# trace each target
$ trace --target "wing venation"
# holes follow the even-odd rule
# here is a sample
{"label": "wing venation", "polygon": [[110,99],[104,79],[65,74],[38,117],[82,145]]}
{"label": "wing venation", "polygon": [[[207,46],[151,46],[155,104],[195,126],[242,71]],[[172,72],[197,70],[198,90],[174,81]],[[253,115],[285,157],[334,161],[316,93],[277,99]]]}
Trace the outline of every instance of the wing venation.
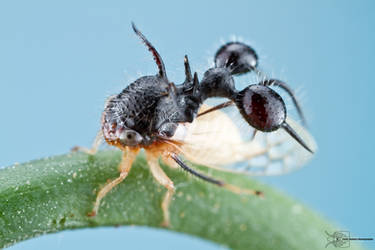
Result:
{"label": "wing venation", "polygon": [[[256,136],[252,138],[252,128],[243,121],[239,114],[235,113],[234,108],[232,112],[226,113],[219,110],[200,116],[192,123],[181,124],[185,129],[184,137],[177,140],[183,139],[183,143],[181,147],[183,156],[188,160],[195,163],[212,167],[227,171],[241,172],[250,175],[276,175],[283,174],[296,169],[306,164],[313,155],[302,147],[282,129],[274,132],[268,133],[257,132]],[[291,119],[287,119],[287,121],[315,152],[317,148],[316,143],[310,134],[300,125]],[[200,113],[210,108],[208,105],[202,105]]]}

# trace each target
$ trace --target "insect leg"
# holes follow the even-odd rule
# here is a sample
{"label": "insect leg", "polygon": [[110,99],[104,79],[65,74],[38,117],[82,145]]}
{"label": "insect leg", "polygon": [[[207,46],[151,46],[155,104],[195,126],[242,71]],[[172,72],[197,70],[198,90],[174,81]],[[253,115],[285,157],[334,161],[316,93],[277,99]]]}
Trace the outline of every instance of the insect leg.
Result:
{"label": "insect leg", "polygon": [[[82,147],[80,146],[76,146],[71,149],[72,152],[83,152],[92,155],[96,154],[97,150],[98,152],[99,147],[103,142],[104,137],[103,134],[102,130],[99,130],[95,138],[91,148]],[[105,108],[111,100],[115,97],[115,95],[111,95],[113,96],[108,97],[105,102]]]}
{"label": "insect leg", "polygon": [[159,165],[158,157],[159,156],[148,151],[146,151],[146,153],[147,161],[150,167],[151,172],[153,176],[157,181],[159,183],[165,187],[166,189],[167,187],[167,192],[165,195],[161,205],[163,213],[163,220],[162,225],[166,227],[170,225],[170,221],[169,206],[173,195],[175,191],[175,188],[173,183],[169,178],[164,172]]}
{"label": "insect leg", "polygon": [[232,192],[239,194],[248,194],[252,195],[261,196],[263,195],[261,191],[249,189],[243,189],[239,187],[226,183],[223,181],[215,179],[209,176],[203,175],[205,174],[200,173],[186,165],[177,155],[173,154],[171,156],[172,160],[173,159],[178,163],[181,168],[195,176],[201,179],[211,183],[227,189]]}
{"label": "insect leg", "polygon": [[179,167],[177,163],[172,159],[170,157],[166,156],[163,155],[162,158],[163,162],[170,167],[174,169],[178,168]]}
{"label": "insect leg", "polygon": [[101,129],[97,134],[91,148],[82,147],[80,146],[76,146],[71,149],[72,152],[77,152],[77,151],[86,153],[92,155],[96,154],[97,151],[100,145],[102,144],[103,140],[103,134]]}
{"label": "insect leg", "polygon": [[100,202],[105,196],[108,192],[124,180],[127,176],[131,168],[132,164],[138,153],[139,149],[129,149],[124,152],[123,153],[122,159],[119,166],[120,176],[104,186],[105,187],[101,188],[97,195],[94,207],[92,211],[87,215],[89,216],[95,216],[98,212],[100,204]]}

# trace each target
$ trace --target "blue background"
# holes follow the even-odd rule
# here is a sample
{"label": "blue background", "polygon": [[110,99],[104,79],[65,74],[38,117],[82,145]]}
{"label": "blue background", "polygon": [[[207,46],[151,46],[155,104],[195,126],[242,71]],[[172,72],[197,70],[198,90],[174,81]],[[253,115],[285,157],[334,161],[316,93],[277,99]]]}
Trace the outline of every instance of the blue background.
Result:
{"label": "blue background", "polygon": [[[90,145],[99,127],[99,119],[105,97],[118,92],[134,79],[144,74],[156,74],[156,68],[149,54],[130,29],[132,19],[158,49],[165,62],[169,77],[179,84],[183,79],[183,55],[188,53],[193,69],[201,73],[207,68],[209,60],[223,40],[227,42],[232,34],[240,36],[258,51],[262,69],[272,75],[287,81],[298,93],[308,117],[311,131],[319,145],[319,150],[312,162],[301,170],[285,176],[261,178],[266,182],[279,188],[333,220],[356,236],[375,237],[374,167],[374,122],[375,8],[374,1],[217,1],[209,3],[203,1],[167,2],[119,1],[0,1],[0,8],[0,137],[0,166],[6,166],[14,163],[67,152],[74,145]],[[95,249],[109,248],[114,249],[190,249],[194,248],[217,249],[216,245],[187,236],[141,228],[112,228],[66,232],[34,239],[17,245],[12,249],[80,249],[84,247]],[[366,245],[375,248],[375,242]]]}

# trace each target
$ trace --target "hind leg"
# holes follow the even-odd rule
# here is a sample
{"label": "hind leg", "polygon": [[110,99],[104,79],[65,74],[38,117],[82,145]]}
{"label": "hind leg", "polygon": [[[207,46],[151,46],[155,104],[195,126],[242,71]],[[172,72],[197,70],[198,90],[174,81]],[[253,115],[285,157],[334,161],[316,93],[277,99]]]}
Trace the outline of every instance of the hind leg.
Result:
{"label": "hind leg", "polygon": [[166,227],[170,225],[170,221],[169,206],[175,191],[175,188],[173,183],[160,167],[158,157],[159,159],[159,155],[151,153],[152,152],[146,152],[147,154],[147,161],[149,165],[151,172],[158,183],[164,186],[167,190],[162,202],[163,220],[162,225]]}
{"label": "hind leg", "polygon": [[96,199],[95,204],[92,211],[87,215],[89,216],[95,216],[98,212],[101,200],[105,197],[107,193],[124,180],[127,176],[130,171],[133,162],[137,155],[139,151],[139,149],[127,149],[123,154],[122,159],[119,166],[120,176],[115,179],[101,188],[97,195]]}
{"label": "hind leg", "polygon": [[162,155],[162,159],[165,164],[174,169],[177,169],[179,167],[177,163],[172,159],[168,156],[166,156]]}

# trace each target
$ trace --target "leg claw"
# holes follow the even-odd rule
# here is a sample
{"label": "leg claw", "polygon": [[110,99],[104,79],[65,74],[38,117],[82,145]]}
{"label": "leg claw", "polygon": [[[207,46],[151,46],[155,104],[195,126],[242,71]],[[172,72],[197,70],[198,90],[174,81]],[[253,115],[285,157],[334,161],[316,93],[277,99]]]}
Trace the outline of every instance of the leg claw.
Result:
{"label": "leg claw", "polygon": [[168,228],[170,225],[169,221],[165,221],[165,219],[161,224],[162,227]]}

